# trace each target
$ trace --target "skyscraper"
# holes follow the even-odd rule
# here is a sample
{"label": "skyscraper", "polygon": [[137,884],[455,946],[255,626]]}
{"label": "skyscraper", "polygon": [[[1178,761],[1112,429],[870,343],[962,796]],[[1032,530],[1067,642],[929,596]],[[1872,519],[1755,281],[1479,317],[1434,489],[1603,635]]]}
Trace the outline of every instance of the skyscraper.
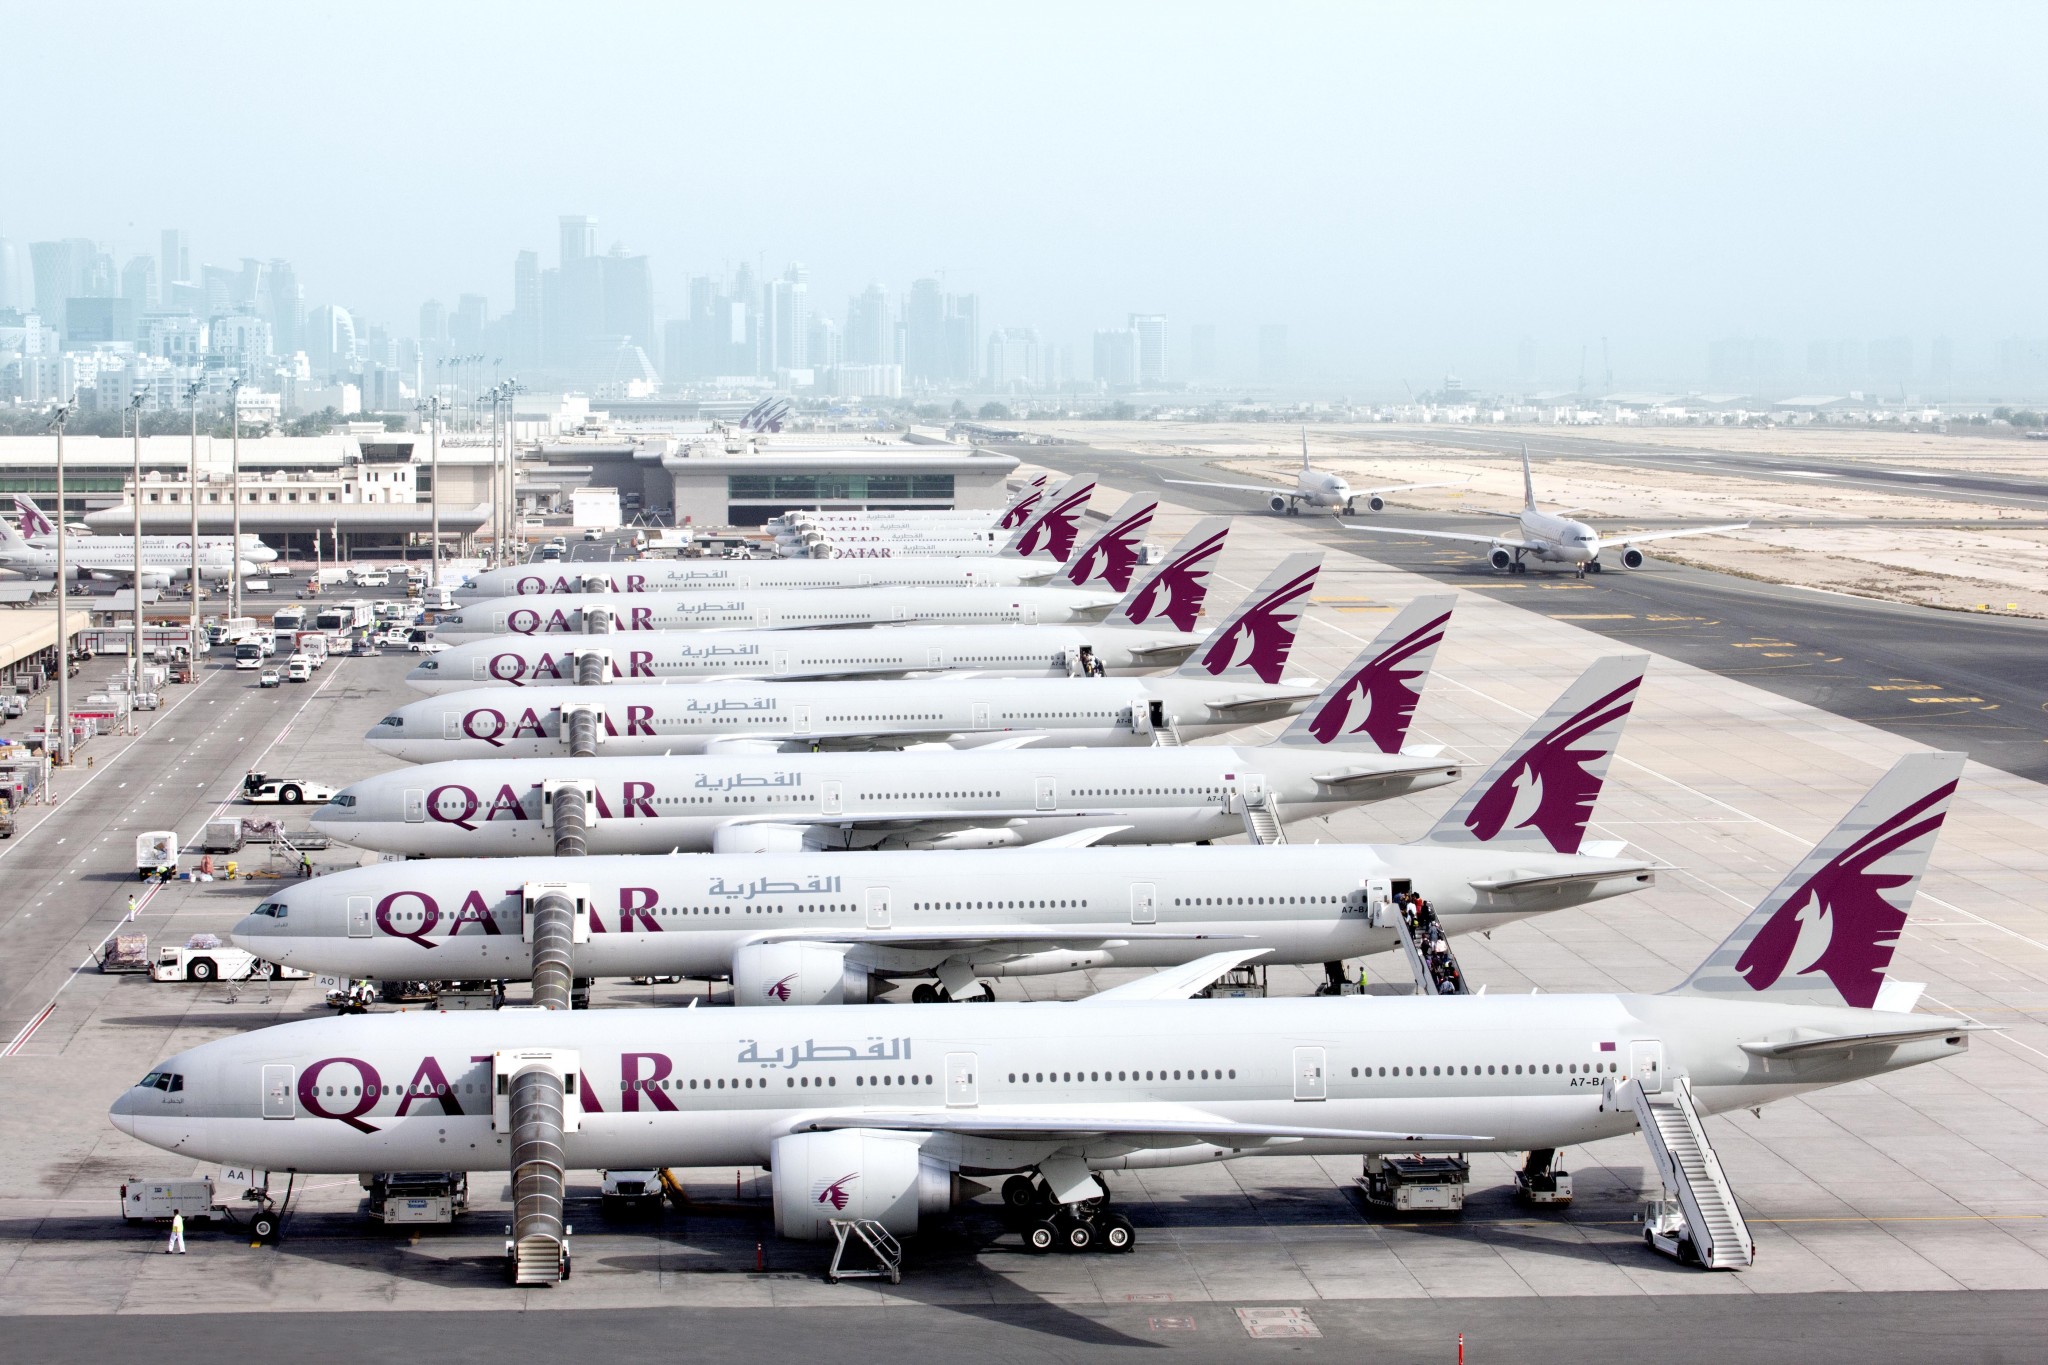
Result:
{"label": "skyscraper", "polygon": [[448,330],[447,311],[438,300],[429,300],[421,305],[419,313],[418,336],[424,351],[431,358],[437,358],[446,347]]}
{"label": "skyscraper", "polygon": [[1138,333],[1133,329],[1099,329],[1094,334],[1094,358],[1093,376],[1097,383],[1112,388],[1128,387],[1136,383],[1138,360]]}
{"label": "skyscraper", "polygon": [[28,302],[21,292],[19,275],[20,261],[18,250],[13,242],[5,238],[0,238],[0,308],[20,308]]}
{"label": "skyscraper", "polygon": [[1129,327],[1137,336],[1136,382],[1142,386],[1156,386],[1165,382],[1167,375],[1166,345],[1167,319],[1164,314],[1130,314]]}
{"label": "skyscraper", "polygon": [[488,305],[485,296],[474,294],[464,294],[459,296],[455,307],[448,317],[447,343],[458,353],[467,354],[481,353],[488,316]]}
{"label": "skyscraper", "polygon": [[36,309],[48,321],[56,322],[64,318],[65,301],[74,297],[111,296],[115,290],[95,288],[95,262],[99,253],[96,244],[87,238],[32,243],[30,247]]}
{"label": "skyscraper", "polygon": [[157,284],[156,259],[144,253],[131,258],[122,271],[121,296],[131,302],[139,312],[154,311],[159,305],[159,292]]}
{"label": "skyscraper", "polygon": [[767,369],[804,369],[811,363],[808,356],[810,323],[807,271],[801,263],[792,263],[781,279],[770,282],[766,289],[763,306],[764,348],[768,353]]}
{"label": "skyscraper", "polygon": [[931,383],[945,378],[947,357],[946,328],[947,313],[943,291],[937,279],[925,278],[913,281],[905,306],[906,349],[904,358],[906,378],[916,382]]}
{"label": "skyscraper", "polygon": [[165,300],[170,298],[170,287],[174,284],[194,281],[188,235],[181,229],[164,229],[160,235],[160,286]]}
{"label": "skyscraper", "polygon": [[849,300],[844,345],[844,362],[851,365],[871,365],[895,363],[899,358],[894,352],[894,328],[886,293],[879,283],[871,283],[865,292]]}
{"label": "skyscraper", "polygon": [[593,257],[597,254],[596,242],[597,220],[581,215],[564,215],[559,219],[560,245],[559,262],[566,268],[571,262]]}
{"label": "skyscraper", "polygon": [[523,251],[516,254],[514,266],[514,307],[508,320],[510,359],[513,366],[530,368],[540,365],[542,353],[542,336],[545,324],[542,308],[541,269],[537,252]]}
{"label": "skyscraper", "polygon": [[946,375],[949,379],[972,382],[981,376],[981,337],[978,296],[972,294],[948,295],[946,329]]}
{"label": "skyscraper", "polygon": [[297,352],[303,344],[303,294],[293,265],[281,259],[273,259],[268,264],[266,275],[268,294],[267,315],[271,325],[273,349],[277,355],[288,357]]}

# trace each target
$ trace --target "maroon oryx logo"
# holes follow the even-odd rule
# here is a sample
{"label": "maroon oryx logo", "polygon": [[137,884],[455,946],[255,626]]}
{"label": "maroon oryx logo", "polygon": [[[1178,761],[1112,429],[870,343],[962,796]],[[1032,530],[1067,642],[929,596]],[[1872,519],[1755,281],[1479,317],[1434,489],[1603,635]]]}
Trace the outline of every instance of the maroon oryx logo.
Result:
{"label": "maroon oryx logo", "polygon": [[[1441,643],[1451,613],[1446,611],[1369,659],[1312,717],[1307,728],[1319,743],[1330,744],[1343,734],[1366,733],[1383,753],[1399,753],[1421,694],[1421,680],[1426,678],[1426,667],[1405,668],[1401,665]],[[1347,724],[1361,703],[1366,710],[1356,725]]]}
{"label": "maroon oryx logo", "polygon": [[1030,490],[1004,513],[999,523],[999,530],[1014,530],[1029,520],[1033,510],[1042,498],[1047,480],[1046,476],[1041,476],[1033,482]]}
{"label": "maroon oryx logo", "polygon": [[1031,558],[1042,548],[1054,560],[1064,563],[1071,554],[1079,532],[1079,519],[1095,488],[1095,483],[1091,480],[1047,509],[1024,531],[1014,553],[1021,558]]}
{"label": "maroon oryx logo", "polygon": [[782,978],[766,988],[765,994],[779,1002],[786,1003],[791,999],[792,991],[792,984],[797,978],[799,974],[793,973]]}
{"label": "maroon oryx logo", "polygon": [[16,512],[20,518],[23,534],[30,537],[49,534],[55,529],[32,500],[17,494],[14,500]]}
{"label": "maroon oryx logo", "polygon": [[1129,625],[1144,625],[1156,617],[1163,617],[1177,629],[1186,633],[1194,629],[1208,590],[1209,562],[1221,551],[1229,529],[1225,527],[1189,550],[1177,555],[1158,570],[1120,614]]}
{"label": "maroon oryx logo", "polygon": [[1628,713],[1642,678],[1636,676],[1575,713],[1526,750],[1475,803],[1464,824],[1480,842],[1490,841],[1505,828],[1536,828],[1556,852],[1576,853],[1601,785],[1587,767],[1607,754],[1605,747],[1572,747],[1605,727],[1619,723]]}
{"label": "maroon oryx logo", "polygon": [[851,1199],[849,1186],[858,1178],[858,1172],[850,1172],[834,1180],[814,1185],[812,1191],[814,1202],[822,1205],[827,1203],[836,1211],[844,1211]]}
{"label": "maroon oryx logo", "polygon": [[[1756,991],[1768,990],[1791,968],[1793,974],[1824,973],[1849,1006],[1872,1008],[1907,916],[1906,907],[1894,905],[1884,893],[1915,882],[1913,873],[1878,873],[1873,866],[1895,852],[1938,831],[1946,815],[1941,807],[1957,787],[1952,781],[1897,812],[1861,836],[1789,894],[1740,955],[1735,968]],[[1810,962],[1794,967],[1793,956],[1809,928],[1826,932],[1826,945]]]}
{"label": "maroon oryx logo", "polygon": [[1099,577],[1119,593],[1127,590],[1138,562],[1143,532],[1149,525],[1158,505],[1156,501],[1146,505],[1105,532],[1075,559],[1063,575],[1073,586],[1084,587]]}
{"label": "maroon oryx logo", "polygon": [[1287,656],[1294,642],[1297,622],[1303,608],[1299,603],[1313,588],[1320,568],[1317,564],[1246,608],[1219,636],[1202,658],[1202,666],[1215,677],[1238,665],[1249,667],[1261,680],[1271,685],[1280,681]]}

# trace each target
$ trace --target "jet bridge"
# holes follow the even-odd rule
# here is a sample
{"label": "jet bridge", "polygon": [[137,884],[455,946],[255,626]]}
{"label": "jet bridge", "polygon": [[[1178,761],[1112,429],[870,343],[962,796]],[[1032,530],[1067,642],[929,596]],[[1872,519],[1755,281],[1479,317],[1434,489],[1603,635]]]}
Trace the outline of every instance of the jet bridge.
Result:
{"label": "jet bridge", "polygon": [[580,1130],[582,1098],[577,1092],[581,1069],[579,1052],[559,1049],[523,1049],[493,1053],[492,1115],[493,1131],[510,1135],[514,1217],[505,1246],[505,1274],[513,1286],[550,1285],[570,1277],[569,1237],[571,1230],[564,1220],[565,1159],[564,1134]]}

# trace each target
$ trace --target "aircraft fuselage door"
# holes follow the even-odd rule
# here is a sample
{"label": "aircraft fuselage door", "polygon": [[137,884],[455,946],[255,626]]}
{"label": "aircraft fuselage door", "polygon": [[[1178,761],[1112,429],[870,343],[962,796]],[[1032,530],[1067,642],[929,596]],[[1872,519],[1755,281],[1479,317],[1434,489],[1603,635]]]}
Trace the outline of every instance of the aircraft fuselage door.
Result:
{"label": "aircraft fuselage door", "polygon": [[790,665],[790,652],[786,649],[774,649],[772,653],[772,670],[777,675],[787,675]]}
{"label": "aircraft fuselage door", "polygon": [[296,1115],[295,1096],[295,1067],[289,1064],[265,1064],[262,1069],[262,1116],[266,1119],[294,1119]]}
{"label": "aircraft fuselage door", "polygon": [[973,1107],[978,1105],[978,1071],[977,1054],[969,1052],[945,1054],[945,1101],[948,1107]]}
{"label": "aircraft fuselage door", "polygon": [[809,703],[794,706],[794,727],[795,733],[802,735],[811,733],[811,719],[812,709]]}
{"label": "aircraft fuselage door", "polygon": [[1370,922],[1375,926],[1392,924],[1392,886],[1388,878],[1375,877],[1367,880],[1364,889],[1365,908]]}
{"label": "aircraft fuselage door", "polygon": [[988,730],[991,726],[991,704],[986,702],[972,702],[971,707],[971,727],[976,730]]}
{"label": "aircraft fuselage door", "polygon": [[1255,806],[1263,803],[1266,795],[1266,780],[1263,774],[1245,773],[1239,776],[1239,788],[1247,805]]}
{"label": "aircraft fuselage door", "polygon": [[1153,924],[1157,922],[1157,889],[1154,883],[1132,883],[1130,890],[1130,918],[1132,924]]}
{"label": "aircraft fuselage door", "polygon": [[868,888],[865,897],[865,924],[868,929],[887,929],[891,927],[891,893],[887,887]]}
{"label": "aircraft fuselage door", "polygon": [[1642,1090],[1647,1094],[1660,1093],[1663,1087],[1664,1055],[1661,1040],[1631,1040],[1629,1055],[1629,1075],[1638,1081]]}
{"label": "aircraft fuselage door", "polygon": [[1166,729],[1169,723],[1165,712],[1163,699],[1153,698],[1146,703],[1146,708],[1151,727],[1155,730],[1161,730]]}
{"label": "aircraft fuselage door", "polygon": [[1057,792],[1057,778],[1041,777],[1035,780],[1035,793],[1036,809],[1040,811],[1055,811],[1058,805]]}
{"label": "aircraft fuselage door", "polygon": [[462,728],[463,716],[452,712],[443,714],[443,740],[456,740],[462,738]]}
{"label": "aircraft fuselage door", "polygon": [[348,897],[346,907],[348,936],[352,938],[370,938],[374,915],[374,898],[364,896]]}
{"label": "aircraft fuselage door", "polygon": [[821,812],[826,815],[838,815],[843,813],[843,784],[839,781],[829,780],[822,783]]}
{"label": "aircraft fuselage door", "polygon": [[1039,612],[1036,603],[1027,603],[1020,606],[1020,620],[1025,624],[1037,624],[1039,620]]}
{"label": "aircraft fuselage door", "polygon": [[1151,708],[1144,700],[1133,701],[1128,710],[1128,715],[1132,732],[1139,735],[1152,733],[1155,728]]}
{"label": "aircraft fuselage door", "polygon": [[1326,1058],[1326,1049],[1320,1046],[1305,1046],[1293,1048],[1293,1098],[1297,1101],[1322,1101],[1328,1098]]}
{"label": "aircraft fuselage door", "polygon": [[403,794],[404,808],[404,820],[408,823],[420,823],[426,820],[426,793],[424,789],[406,789]]}

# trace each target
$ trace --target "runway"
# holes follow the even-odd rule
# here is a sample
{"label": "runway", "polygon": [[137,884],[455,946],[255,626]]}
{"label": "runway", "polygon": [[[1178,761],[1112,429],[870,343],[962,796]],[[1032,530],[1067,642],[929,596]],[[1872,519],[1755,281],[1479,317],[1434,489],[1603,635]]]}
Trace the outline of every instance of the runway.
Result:
{"label": "runway", "polygon": [[[2048,699],[2043,698],[2048,624],[2025,619],[1946,612],[1740,578],[1652,559],[1639,571],[1613,570],[1584,578],[1533,563],[1527,575],[1511,576],[1489,568],[1481,546],[1350,532],[1328,513],[1282,518],[1265,509],[1254,495],[1158,483],[1163,465],[1172,465],[1174,477],[1195,477],[1192,464],[1125,452],[1018,446],[1010,452],[1096,475],[1119,489],[1154,488],[1174,502],[1207,513],[1235,513],[1284,525],[1291,535],[1478,592],[1615,640],[1635,644],[1798,701],[1934,746],[1964,749],[1976,760],[2037,781],[2048,781]],[[1435,515],[1392,507],[1350,519],[1449,530],[1482,531],[1481,518]]]}

